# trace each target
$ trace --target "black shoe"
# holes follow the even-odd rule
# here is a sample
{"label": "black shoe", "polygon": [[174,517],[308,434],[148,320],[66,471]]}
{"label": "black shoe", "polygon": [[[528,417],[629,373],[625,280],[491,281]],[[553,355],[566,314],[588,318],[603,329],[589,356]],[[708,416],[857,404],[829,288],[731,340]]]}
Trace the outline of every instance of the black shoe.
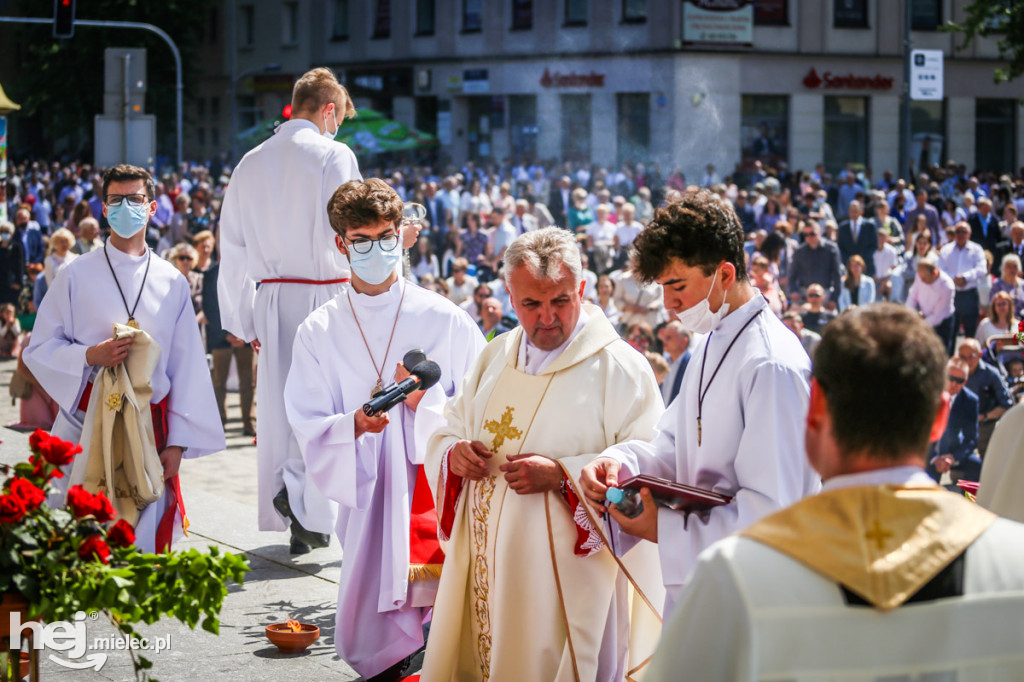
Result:
{"label": "black shoe", "polygon": [[386,670],[371,677],[365,678],[365,682],[398,682],[403,678],[404,674],[407,669],[410,662],[410,657],[406,657]]}
{"label": "black shoe", "polygon": [[291,510],[286,487],[282,489],[273,499],[273,505],[276,511],[290,520],[292,538],[311,548],[324,548],[330,545],[330,535],[325,533],[319,533],[307,530],[301,525]]}
{"label": "black shoe", "polygon": [[307,554],[312,551],[311,547],[297,539],[296,537],[292,536],[290,542],[290,554],[294,556]]}

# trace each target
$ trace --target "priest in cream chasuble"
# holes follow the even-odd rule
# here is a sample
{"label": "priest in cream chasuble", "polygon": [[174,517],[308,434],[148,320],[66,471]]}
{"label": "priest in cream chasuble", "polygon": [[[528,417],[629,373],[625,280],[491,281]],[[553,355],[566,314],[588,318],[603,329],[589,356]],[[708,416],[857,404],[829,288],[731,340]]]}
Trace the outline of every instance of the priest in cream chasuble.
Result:
{"label": "priest in cream chasuble", "polygon": [[660,631],[659,614],[651,604],[660,605],[663,598],[655,546],[641,542],[619,561],[607,548],[603,523],[588,510],[575,484],[582,466],[608,446],[625,439],[650,437],[662,410],[658,390],[646,359],[620,339],[599,308],[581,305],[582,278],[578,252],[569,234],[556,227],[519,236],[506,253],[511,298],[523,326],[501,336],[486,347],[446,410],[446,426],[434,433],[428,445],[424,468],[436,494],[440,537],[446,554],[422,675],[423,680],[605,680],[638,679]]}

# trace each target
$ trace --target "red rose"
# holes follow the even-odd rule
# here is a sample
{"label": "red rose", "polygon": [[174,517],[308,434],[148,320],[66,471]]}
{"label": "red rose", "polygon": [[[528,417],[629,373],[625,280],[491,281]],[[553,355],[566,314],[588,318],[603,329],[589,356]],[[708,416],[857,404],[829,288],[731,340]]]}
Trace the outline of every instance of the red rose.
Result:
{"label": "red rose", "polygon": [[41,456],[48,462],[56,466],[63,466],[71,463],[76,455],[82,451],[81,445],[69,442],[53,436],[47,436],[45,439],[41,437],[37,440],[37,449]]}
{"label": "red rose", "polygon": [[51,465],[39,455],[34,455],[30,457],[29,461],[33,466],[33,477],[45,481],[63,477],[63,472],[57,467]]}
{"label": "red rose", "polygon": [[35,451],[41,451],[44,444],[48,443],[50,437],[49,433],[41,429],[38,429],[30,436],[29,441],[30,447]]}
{"label": "red rose", "polygon": [[10,494],[20,499],[24,504],[27,510],[31,511],[39,506],[46,498],[45,492],[28,480],[20,477],[15,477],[10,484]]}
{"label": "red rose", "polygon": [[111,544],[120,547],[129,547],[135,543],[135,535],[133,526],[123,519],[121,519],[108,530],[107,537],[107,541]]}
{"label": "red rose", "polygon": [[78,553],[83,559],[95,558],[105,564],[109,563],[110,551],[109,547],[105,541],[97,535],[87,537],[79,548]]}
{"label": "red rose", "polygon": [[1024,333],[1024,320],[1021,320],[1018,325],[1018,331],[1022,333]]}
{"label": "red rose", "polygon": [[75,485],[68,491],[67,502],[76,517],[92,516],[101,523],[109,522],[116,514],[109,501],[103,493],[93,494],[88,492],[80,485]]}
{"label": "red rose", "polygon": [[0,495],[0,523],[14,524],[22,520],[26,513],[25,503],[19,498],[10,494]]}

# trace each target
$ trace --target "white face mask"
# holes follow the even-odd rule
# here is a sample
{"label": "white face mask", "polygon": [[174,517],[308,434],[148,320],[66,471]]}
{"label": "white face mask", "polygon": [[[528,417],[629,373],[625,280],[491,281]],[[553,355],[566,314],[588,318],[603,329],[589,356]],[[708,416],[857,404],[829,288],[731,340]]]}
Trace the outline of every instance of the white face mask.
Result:
{"label": "white face mask", "polygon": [[704,299],[697,304],[677,314],[680,321],[685,327],[695,333],[706,334],[714,329],[729,310],[729,304],[725,302],[725,296],[723,292],[723,302],[717,312],[711,312],[709,300],[718,272],[716,271],[707,295]]}
{"label": "white face mask", "polygon": [[334,140],[339,130],[339,125],[336,117],[335,110],[332,109],[331,114],[334,119],[334,133],[330,132],[327,122],[327,113],[324,114],[324,119],[325,129],[322,134],[326,138],[330,140]]}

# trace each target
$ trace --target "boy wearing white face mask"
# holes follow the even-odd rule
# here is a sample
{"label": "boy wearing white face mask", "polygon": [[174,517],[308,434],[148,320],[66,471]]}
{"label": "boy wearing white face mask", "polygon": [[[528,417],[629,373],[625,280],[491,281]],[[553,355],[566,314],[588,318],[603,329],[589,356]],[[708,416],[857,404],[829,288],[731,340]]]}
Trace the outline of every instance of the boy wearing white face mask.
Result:
{"label": "boy wearing white face mask", "polygon": [[699,190],[657,211],[648,228],[634,241],[633,273],[640,280],[661,283],[666,309],[675,312],[686,328],[709,335],[696,345],[676,399],[667,409],[651,442],[631,441],[611,447],[582,471],[581,485],[594,506],[603,504],[607,488],[635,474],[648,474],[732,496],[732,501],[700,516],[658,507],[647,490],[641,492],[645,511],[630,520],[612,507],[611,515],[625,533],[658,543],[667,596],[664,613],[667,619],[698,554],[712,543],[819,489],[821,482],[804,457],[804,423],[809,397],[810,362],[798,339],[772,314],[764,297],[749,281],[744,267],[742,226],[733,210],[708,190]]}
{"label": "boy wearing white face mask", "polygon": [[[119,366],[127,357],[134,338],[112,339],[114,323],[142,329],[161,350],[152,378],[151,410],[156,446],[166,485],[160,498],[143,509],[136,524],[137,545],[145,551],[164,550],[180,534],[185,512],[177,480],[181,460],[220,451],[226,447],[204,349],[194,315],[188,283],[174,266],[152,253],[145,243],[145,229],[156,208],[153,179],[145,169],[121,164],[107,171],[102,182],[103,211],[112,228],[107,244],[75,259],[57,272],[38,310],[30,346],[22,353],[27,367],[61,408],[51,432],[67,441],[80,442],[94,379],[101,369]],[[66,475],[57,482],[64,485],[82,483]],[[82,462],[90,459],[89,443],[83,443]]]}
{"label": "boy wearing white face mask", "polygon": [[[345,554],[340,581],[335,640],[339,655],[368,680],[398,680],[408,657],[424,645],[421,628],[434,599],[443,558],[437,538],[436,511],[421,468],[427,437],[444,423],[443,408],[486,343],[470,316],[444,297],[406,281],[400,274],[402,251],[399,228],[404,202],[382,179],[352,180],[337,189],[327,206],[337,248],[351,263],[351,286],[308,316],[296,333],[292,361],[284,393],[285,410],[317,489],[339,506],[335,530]],[[408,377],[410,368],[401,364],[406,352],[418,348],[440,367],[441,380],[425,391],[415,391],[405,402],[382,414],[366,415],[362,409],[374,393]]]}

